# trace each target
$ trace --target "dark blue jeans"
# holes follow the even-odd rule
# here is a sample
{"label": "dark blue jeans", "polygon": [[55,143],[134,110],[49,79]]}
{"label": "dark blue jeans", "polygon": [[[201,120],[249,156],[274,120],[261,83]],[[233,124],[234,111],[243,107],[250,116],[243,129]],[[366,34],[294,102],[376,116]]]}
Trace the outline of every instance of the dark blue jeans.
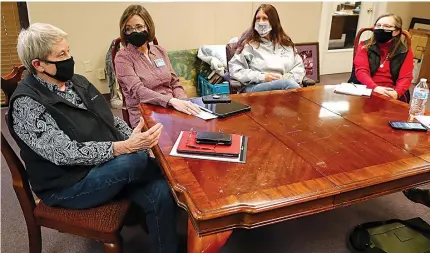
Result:
{"label": "dark blue jeans", "polygon": [[47,196],[40,196],[43,202],[51,206],[59,206],[72,209],[82,209],[91,208],[107,202],[119,196],[131,198],[133,202],[137,204],[144,210],[154,253],[176,253],[178,249],[178,240],[176,232],[176,205],[170,193],[170,189],[159,168],[155,161],[151,161],[146,152],[140,150],[140,152],[119,156],[110,161],[95,167],[90,171],[86,177],[76,184],[57,193]]}

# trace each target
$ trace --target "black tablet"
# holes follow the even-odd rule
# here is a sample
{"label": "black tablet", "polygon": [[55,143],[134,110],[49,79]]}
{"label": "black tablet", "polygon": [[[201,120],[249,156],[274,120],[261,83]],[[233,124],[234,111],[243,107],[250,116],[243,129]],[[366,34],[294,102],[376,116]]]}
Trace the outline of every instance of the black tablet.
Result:
{"label": "black tablet", "polygon": [[222,118],[236,114],[242,112],[251,110],[251,106],[247,105],[234,101],[229,102],[231,103],[208,104],[200,104],[200,107],[204,110],[210,111],[212,113],[216,115],[220,118]]}

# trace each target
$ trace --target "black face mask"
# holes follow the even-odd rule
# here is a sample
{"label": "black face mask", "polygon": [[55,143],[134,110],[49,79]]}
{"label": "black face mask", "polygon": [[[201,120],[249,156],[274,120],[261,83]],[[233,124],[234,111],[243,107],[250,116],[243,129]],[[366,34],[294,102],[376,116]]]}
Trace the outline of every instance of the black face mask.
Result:
{"label": "black face mask", "polygon": [[148,32],[146,31],[142,31],[144,32],[133,32],[131,33],[132,34],[126,35],[126,40],[133,45],[137,47],[140,47],[145,44],[148,40]]}
{"label": "black face mask", "polygon": [[69,59],[61,61],[56,61],[40,60],[47,63],[54,64],[56,65],[56,73],[57,74],[53,75],[45,71],[44,73],[49,76],[55,79],[60,81],[65,82],[69,80],[73,77],[74,73],[74,65],[75,63],[73,57],[70,57]]}
{"label": "black face mask", "polygon": [[385,43],[389,41],[393,38],[393,31],[390,30],[376,29],[373,31],[375,40],[380,43]]}

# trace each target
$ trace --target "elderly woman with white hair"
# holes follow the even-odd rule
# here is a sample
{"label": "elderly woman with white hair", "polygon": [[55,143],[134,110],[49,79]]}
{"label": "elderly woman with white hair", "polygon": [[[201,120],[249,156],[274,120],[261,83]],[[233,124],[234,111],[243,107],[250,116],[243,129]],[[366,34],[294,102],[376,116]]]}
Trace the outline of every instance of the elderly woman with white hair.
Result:
{"label": "elderly woman with white hair", "polygon": [[35,23],[19,34],[17,47],[19,58],[30,73],[20,83],[11,98],[8,116],[8,126],[12,135],[21,149],[21,156],[26,165],[30,183],[34,192],[45,204],[73,209],[83,209],[98,206],[119,196],[128,197],[143,209],[146,215],[147,223],[155,252],[177,253],[177,242],[175,212],[175,204],[168,185],[155,162],[150,159],[146,150],[157,144],[163,127],[159,124],[142,133],[143,119],[132,131],[123,120],[113,116],[108,104],[98,90],[84,77],[74,73],[74,60],[71,55],[66,33],[57,27],[47,24]]}

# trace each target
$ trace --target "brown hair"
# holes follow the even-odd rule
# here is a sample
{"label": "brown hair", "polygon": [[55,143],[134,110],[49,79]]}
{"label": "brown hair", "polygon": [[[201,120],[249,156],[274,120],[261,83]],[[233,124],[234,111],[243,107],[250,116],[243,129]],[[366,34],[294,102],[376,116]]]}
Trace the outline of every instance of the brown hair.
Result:
{"label": "brown hair", "polygon": [[294,44],[291,39],[284,31],[281,25],[278,13],[275,7],[269,4],[261,4],[255,12],[251,26],[241,37],[238,42],[237,53],[241,52],[247,43],[255,42],[259,45],[261,41],[261,37],[258,33],[254,28],[256,20],[257,13],[261,10],[267,15],[271,26],[272,26],[272,30],[270,32],[270,39],[274,44],[278,44],[284,46],[289,46],[293,47],[293,52],[295,48]]}
{"label": "brown hair", "polygon": [[143,6],[139,5],[130,5],[130,6],[126,8],[121,17],[119,25],[120,27],[120,32],[121,42],[124,46],[128,44],[125,38],[125,29],[126,25],[130,18],[131,18],[135,15],[137,15],[143,19],[148,30],[148,42],[152,42],[154,40],[155,36],[155,28],[154,23],[149,13]]}
{"label": "brown hair", "polygon": [[[381,19],[385,17],[391,17],[394,19],[395,23],[395,30],[401,31],[398,35],[393,37],[394,40],[391,48],[388,55],[389,59],[391,59],[394,54],[398,49],[401,46],[399,45],[403,45],[407,48],[405,49],[408,50],[408,44],[401,40],[402,30],[402,20],[400,16],[394,14],[388,13],[389,14],[380,15],[382,16],[378,17],[374,25],[376,26],[377,22]],[[376,44],[376,42],[373,35],[365,46],[366,50],[371,46],[375,44]]]}

